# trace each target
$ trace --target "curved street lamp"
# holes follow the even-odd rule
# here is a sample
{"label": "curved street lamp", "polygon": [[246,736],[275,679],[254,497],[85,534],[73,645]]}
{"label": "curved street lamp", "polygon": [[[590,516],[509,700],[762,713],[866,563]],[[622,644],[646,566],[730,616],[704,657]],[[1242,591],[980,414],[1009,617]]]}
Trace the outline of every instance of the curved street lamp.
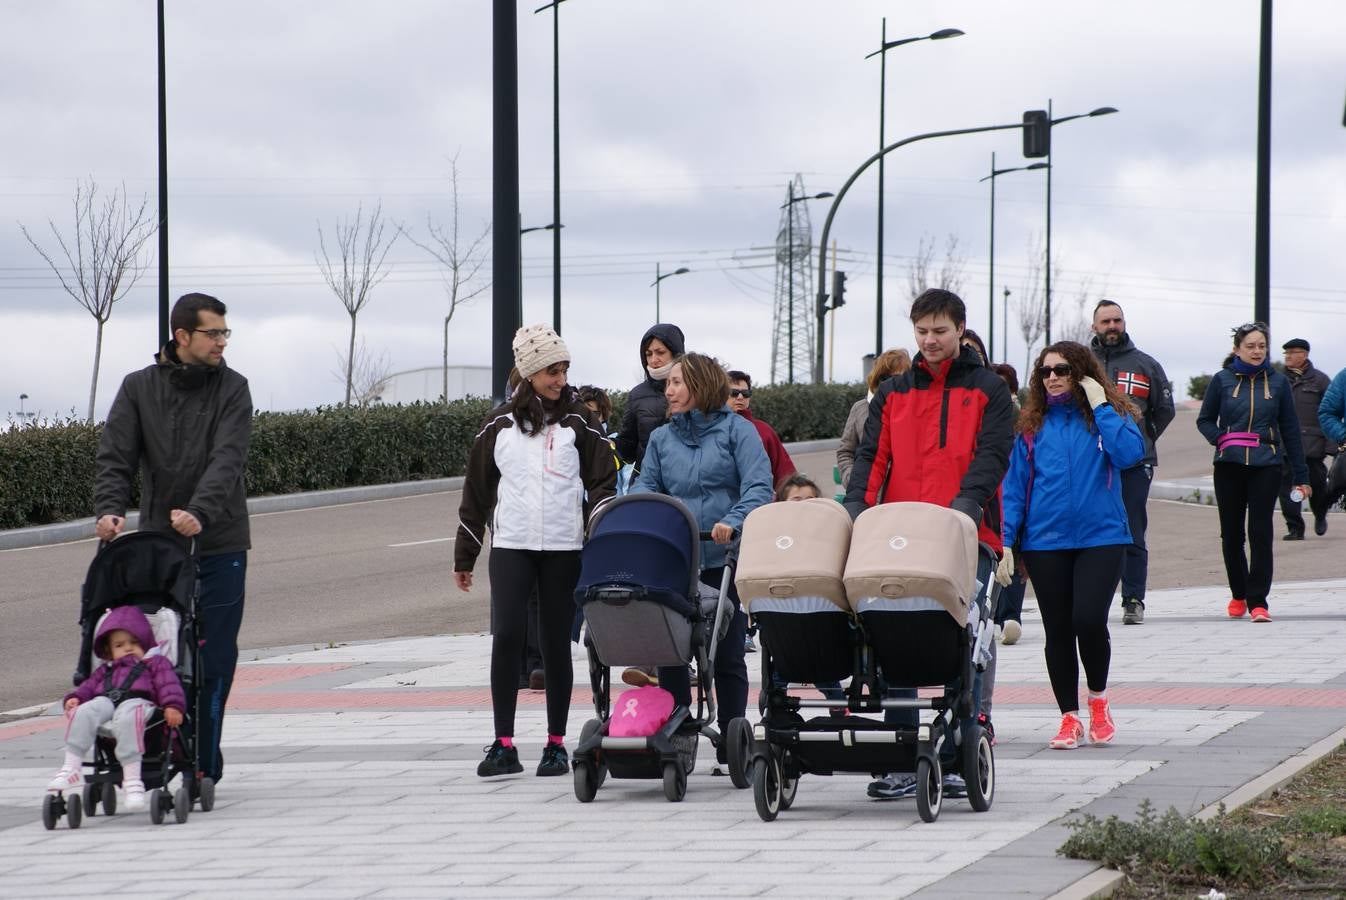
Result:
{"label": "curved street lamp", "polygon": [[[925,36],[911,37],[887,41],[886,36],[886,17],[882,19],[880,48],[866,55],[865,60],[879,55],[881,72],[880,84],[879,148],[881,153],[885,143],[886,77],[886,51],[907,44],[927,40],[941,40],[964,35],[964,31],[954,28],[941,29]],[[877,255],[876,270],[877,276],[876,299],[876,343],[874,352],[876,357],[883,352],[883,264],[884,242],[884,162],[880,155],[878,175]]]}
{"label": "curved street lamp", "polygon": [[691,271],[686,267],[680,267],[671,272],[660,274],[660,263],[656,262],[656,277],[650,286],[654,287],[656,291],[656,324],[660,323],[660,291],[659,286],[662,280],[678,275],[689,273]]}
{"label": "curved street lamp", "polygon": [[[1014,172],[1047,169],[1049,164],[1039,162],[1026,166],[995,169],[995,152],[992,156],[990,174],[981,178],[979,182],[991,181],[990,202],[990,233],[988,289],[989,296],[988,305],[988,353],[993,355],[995,346],[994,309],[995,290],[994,286],[995,222],[995,180],[998,176]],[[987,359],[988,364],[992,361]]]}

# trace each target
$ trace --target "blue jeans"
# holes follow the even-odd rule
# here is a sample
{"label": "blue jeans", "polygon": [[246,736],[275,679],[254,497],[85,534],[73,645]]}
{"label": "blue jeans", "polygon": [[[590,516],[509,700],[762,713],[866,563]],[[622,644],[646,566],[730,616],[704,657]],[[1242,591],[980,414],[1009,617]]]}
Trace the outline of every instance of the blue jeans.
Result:
{"label": "blue jeans", "polygon": [[200,772],[217,782],[222,778],[223,760],[220,745],[223,719],[239,655],[237,641],[244,610],[247,552],[203,556],[198,560],[200,617],[198,639],[201,643],[201,668],[198,681],[200,716],[198,726],[197,767]]}

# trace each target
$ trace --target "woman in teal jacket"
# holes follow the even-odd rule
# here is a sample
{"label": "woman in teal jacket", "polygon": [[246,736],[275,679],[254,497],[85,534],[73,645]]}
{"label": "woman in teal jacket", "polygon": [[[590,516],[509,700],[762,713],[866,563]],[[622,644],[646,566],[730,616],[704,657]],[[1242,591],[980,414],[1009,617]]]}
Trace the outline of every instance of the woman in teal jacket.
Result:
{"label": "woman in teal jacket", "polygon": [[[1223,559],[1232,596],[1227,608],[1228,617],[1239,618],[1249,612],[1253,622],[1270,622],[1267,599],[1273,576],[1272,536],[1274,507],[1280,491],[1282,463],[1288,457],[1294,482],[1305,498],[1312,495],[1291,388],[1285,376],[1270,367],[1267,355],[1269,332],[1264,323],[1248,323],[1234,330],[1234,350],[1209,383],[1195,424],[1215,450],[1214,487],[1220,522]],[[1245,518],[1247,544],[1251,551],[1251,564],[1245,552]]]}
{"label": "woman in teal jacket", "polygon": [[[773,499],[770,462],[755,427],[727,406],[729,384],[725,370],[712,358],[694,352],[679,356],[667,378],[665,390],[671,420],[651,433],[641,468],[629,493],[656,492],[676,497],[688,507],[701,530],[711,532],[714,541],[701,544],[702,582],[719,588],[729,545],[749,512]],[[721,734],[731,719],[745,715],[749,687],[743,651],[747,620],[731,582],[731,598],[736,609],[727,633],[717,647],[714,677]],[[690,679],[685,666],[659,669],[659,683],[683,706],[691,703]],[[725,742],[717,751],[720,764],[725,762]]]}
{"label": "woman in teal jacket", "polygon": [[1139,464],[1145,453],[1144,440],[1134,418],[1135,409],[1106,376],[1092,351],[1076,342],[1060,342],[1043,349],[1031,374],[1028,400],[1020,416],[1008,473],[1003,483],[1005,554],[995,577],[1007,586],[1019,552],[1034,588],[1043,621],[1046,665],[1062,720],[1058,734],[1048,744],[1054,749],[1073,749],[1083,740],[1084,730],[1079,718],[1079,669],[1082,662],[1089,691],[1089,741],[1107,744],[1116,734],[1105,694],[1110,664],[1109,608],[1120,579],[1124,553],[1131,539],[1121,492],[1120,470]]}

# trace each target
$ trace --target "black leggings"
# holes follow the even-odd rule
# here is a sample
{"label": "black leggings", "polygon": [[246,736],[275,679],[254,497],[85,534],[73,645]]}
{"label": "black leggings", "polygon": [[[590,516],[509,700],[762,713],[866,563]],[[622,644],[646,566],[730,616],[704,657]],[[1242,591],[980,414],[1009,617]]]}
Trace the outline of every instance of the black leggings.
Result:
{"label": "black leggings", "polygon": [[580,551],[538,551],[492,548],[489,559],[493,633],[490,680],[496,737],[513,737],[519,675],[519,664],[527,637],[529,596],[536,586],[538,593],[538,639],[544,668],[548,734],[565,735],[573,684],[573,671],[569,639],[575,608],[573,593],[580,574]]}
{"label": "black leggings", "polygon": [[[1232,598],[1245,600],[1250,608],[1265,608],[1273,574],[1272,538],[1274,510],[1281,482],[1281,466],[1247,466],[1236,463],[1218,462],[1214,464],[1214,487],[1220,522],[1223,559]],[[1245,516],[1247,544],[1251,551],[1251,566],[1245,551]]]}
{"label": "black leggings", "polygon": [[1080,662],[1084,667],[1090,691],[1101,692],[1106,690],[1111,651],[1107,618],[1112,599],[1120,580],[1126,545],[1109,545],[1089,548],[1045,551],[1024,551],[1023,560],[1036,595],[1045,635],[1045,657],[1052,688],[1061,713],[1079,711],[1078,687]]}

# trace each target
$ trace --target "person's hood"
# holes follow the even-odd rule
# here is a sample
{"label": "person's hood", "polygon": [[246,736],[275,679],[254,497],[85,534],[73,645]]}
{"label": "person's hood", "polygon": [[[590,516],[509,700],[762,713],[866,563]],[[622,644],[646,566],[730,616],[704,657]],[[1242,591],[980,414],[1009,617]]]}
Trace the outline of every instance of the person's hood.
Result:
{"label": "person's hood", "polygon": [[1109,346],[1104,344],[1100,335],[1094,334],[1090,342],[1092,350],[1111,353],[1119,353],[1133,350],[1135,347],[1128,333],[1123,331],[1120,342],[1114,346]]}
{"label": "person's hood", "polygon": [[642,337],[639,346],[639,359],[640,371],[645,374],[645,379],[653,384],[658,385],[664,383],[650,378],[646,370],[645,357],[645,352],[651,340],[657,338],[669,348],[675,358],[685,352],[685,338],[681,329],[677,326],[670,323],[658,323],[648,329]]}
{"label": "person's hood", "polygon": [[113,609],[98,628],[93,645],[95,652],[100,658],[109,659],[106,646],[108,637],[113,630],[124,630],[130,633],[147,653],[157,645],[151,625],[139,608],[135,606],[121,606]]}
{"label": "person's hood", "polygon": [[918,352],[913,360],[913,367],[919,367],[928,373],[934,378],[938,378],[942,368],[946,376],[951,373],[954,366],[970,368],[985,368],[976,349],[966,346],[962,346],[959,355],[948,359],[934,366],[927,363],[922,353]]}
{"label": "person's hood", "polygon": [[204,385],[209,378],[217,376],[226,365],[222,358],[219,367],[202,364],[184,364],[178,356],[176,342],[170,340],[154,357],[155,363],[162,368],[169,370],[169,376],[174,386],[185,389],[194,390]]}
{"label": "person's hood", "polygon": [[698,446],[706,434],[716,429],[729,417],[735,414],[727,404],[707,414],[698,409],[673,415],[669,420],[675,434],[688,446]]}

